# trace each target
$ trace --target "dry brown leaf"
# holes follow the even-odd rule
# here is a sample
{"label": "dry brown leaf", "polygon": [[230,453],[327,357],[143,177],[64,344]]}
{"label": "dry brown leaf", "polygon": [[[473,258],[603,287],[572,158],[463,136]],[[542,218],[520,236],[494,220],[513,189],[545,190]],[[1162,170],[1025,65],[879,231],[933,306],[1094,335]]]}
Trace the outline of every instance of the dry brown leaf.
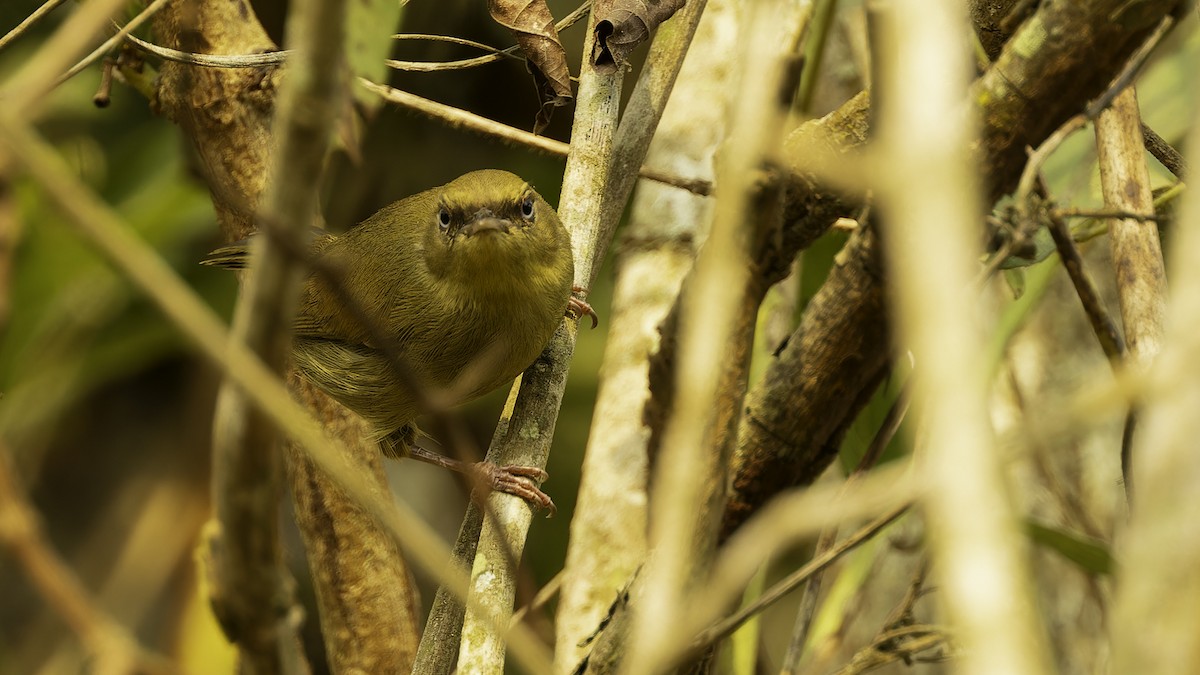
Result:
{"label": "dry brown leaf", "polygon": [[495,21],[512,31],[525,57],[539,94],[541,106],[535,120],[534,133],[540,133],[548,124],[554,108],[568,104],[572,98],[570,75],[565,50],[559,40],[553,16],[543,0],[488,0],[489,12]]}
{"label": "dry brown leaf", "polygon": [[612,0],[599,9],[599,19],[596,23],[592,62],[597,69],[614,69],[625,65],[628,55],[640,44],[648,39],[655,28],[670,17],[685,4],[685,0]]}

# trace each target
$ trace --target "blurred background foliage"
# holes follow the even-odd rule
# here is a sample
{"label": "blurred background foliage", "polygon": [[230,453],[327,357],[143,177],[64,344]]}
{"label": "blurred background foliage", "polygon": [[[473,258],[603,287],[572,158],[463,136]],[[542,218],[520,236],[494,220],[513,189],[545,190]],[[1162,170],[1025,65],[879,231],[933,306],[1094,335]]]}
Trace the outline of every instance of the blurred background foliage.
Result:
{"label": "blurred background foliage", "polygon": [[[207,612],[193,553],[208,510],[209,430],[217,377],[155,310],[66,228],[32,182],[18,175],[13,186],[21,239],[15,255],[11,316],[0,339],[0,426],[51,540],[102,604],[150,646],[176,656],[196,672],[228,672],[231,657]],[[209,197],[178,129],[153,114],[147,102],[128,86],[115,85],[110,108],[98,109],[91,103],[101,75],[95,66],[60,87],[50,96],[38,127],[82,176],[222,315],[229,317],[237,284],[231,275],[195,264],[219,242]],[[520,173],[556,204],[563,163],[384,106],[363,127],[361,161],[341,152],[332,157],[323,198],[325,222],[335,231],[351,226],[386,203],[478,168],[497,167]],[[602,317],[599,330],[581,331],[545,485],[560,507],[558,518],[535,521],[525,559],[521,604],[561,569],[603,351],[613,266],[611,255],[589,299]],[[0,556],[0,673],[81,672],[84,654],[4,556]],[[391,85],[527,130],[539,105],[522,62],[505,60],[469,70],[432,73],[391,73]],[[1178,145],[1193,114],[1200,41],[1192,15],[1160,49],[1139,86],[1145,119],[1169,141]],[[388,463],[395,496],[416,506],[452,541],[464,509],[465,495],[451,475],[415,462]],[[510,33],[490,20],[482,3],[467,0],[417,1],[404,9],[401,31],[453,35],[501,47],[511,44]],[[811,112],[821,115],[863,86],[855,37],[862,28],[858,2],[841,2]],[[1094,151],[1090,135],[1078,133],[1045,167],[1057,196],[1078,207],[1099,204]],[[851,469],[873,436],[904,378],[892,377],[845,439],[841,470]],[[835,229],[805,253],[800,265],[798,313],[821,284],[846,236]],[[0,54],[0,80],[13,73],[72,9],[70,2]],[[506,392],[501,390],[461,410],[480,446],[486,448]],[[474,50],[441,42],[397,41],[392,58],[437,61],[475,56]],[[1055,341],[1093,361],[1104,358],[1084,329],[1054,326]],[[784,602],[763,617],[768,644],[782,644],[791,626],[795,602]],[[854,554],[835,583],[863,584],[875,555],[869,546]],[[286,2],[255,0],[254,9],[279,43]],[[22,0],[0,3],[0,32],[15,26],[40,3]],[[1067,307],[1064,321],[1083,324],[1071,292],[1050,293],[1044,313]],[[302,588],[308,577],[298,536],[292,530],[286,547]],[[569,138],[571,109],[559,109],[545,134],[564,141]],[[306,630],[310,654],[322,650],[311,595],[302,590],[309,608]],[[579,64],[582,22],[562,33],[571,64]],[[575,4],[550,2],[556,17],[565,16]],[[1166,173],[1151,160],[1157,186],[1167,182]],[[764,344],[757,364],[779,345]],[[646,49],[635,54],[631,83]],[[423,587],[426,608],[434,593],[426,581]],[[550,632],[549,612],[536,625]],[[889,453],[904,452],[899,439]]]}

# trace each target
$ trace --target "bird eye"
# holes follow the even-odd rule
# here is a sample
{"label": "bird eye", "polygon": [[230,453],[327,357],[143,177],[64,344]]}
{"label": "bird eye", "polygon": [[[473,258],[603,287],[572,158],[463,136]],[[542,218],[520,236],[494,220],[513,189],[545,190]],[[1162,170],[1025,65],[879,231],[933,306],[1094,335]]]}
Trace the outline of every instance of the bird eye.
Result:
{"label": "bird eye", "polygon": [[439,224],[443,230],[449,227],[451,220],[451,214],[445,207],[439,208],[438,219]]}
{"label": "bird eye", "polygon": [[534,215],[534,199],[532,195],[527,195],[521,204],[521,215],[528,220],[532,220]]}

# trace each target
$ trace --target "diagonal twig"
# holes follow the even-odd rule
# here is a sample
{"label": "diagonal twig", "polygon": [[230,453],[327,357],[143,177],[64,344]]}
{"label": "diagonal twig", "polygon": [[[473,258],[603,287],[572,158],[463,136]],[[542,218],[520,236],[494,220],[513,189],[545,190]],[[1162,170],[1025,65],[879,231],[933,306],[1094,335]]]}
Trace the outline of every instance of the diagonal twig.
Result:
{"label": "diagonal twig", "polygon": [[[410,35],[401,34],[392,37],[396,39],[422,39],[448,41],[485,50],[492,53],[480,57],[444,62],[422,62],[387,59],[386,64],[393,69],[412,72],[431,72],[466,69],[498,61],[507,58],[525,60],[516,54],[521,50],[517,45],[502,49],[498,49],[476,42],[450,36]],[[590,0],[580,5],[566,17],[555,24],[555,30],[560,31],[573,25],[586,16],[591,4]]]}
{"label": "diagonal twig", "polygon": [[130,632],[99,606],[67,564],[55,552],[39,527],[36,513],[19,484],[11,460],[11,452],[6,444],[0,443],[0,545],[7,549],[52,610],[60,616],[95,660],[93,664],[94,672],[115,675],[146,673],[165,675],[178,672],[178,668],[163,656],[151,652],[136,642]]}
{"label": "diagonal twig", "polygon": [[815,574],[820,572],[852,550],[880,532],[908,510],[909,505],[903,505],[888,512],[865,525],[819,555],[814,557],[808,563],[775,584],[754,601],[697,635],[692,644],[693,651],[698,651],[711,645],[728,636],[748,619],[774,604]]}
{"label": "diagonal twig", "polygon": [[0,39],[0,50],[2,50],[30,29],[32,25],[39,21],[67,0],[47,0]]}

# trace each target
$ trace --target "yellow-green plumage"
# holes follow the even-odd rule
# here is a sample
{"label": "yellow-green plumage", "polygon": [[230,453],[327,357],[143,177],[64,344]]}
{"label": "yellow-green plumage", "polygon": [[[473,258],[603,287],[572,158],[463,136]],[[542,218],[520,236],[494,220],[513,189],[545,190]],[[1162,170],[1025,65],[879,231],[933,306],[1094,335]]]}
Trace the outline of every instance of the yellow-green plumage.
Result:
{"label": "yellow-green plumage", "polygon": [[[339,268],[347,292],[397,342],[427,393],[448,404],[463,403],[510,381],[538,356],[562,320],[572,292],[573,264],[569,236],[553,209],[521,178],[505,171],[487,170],[471,172],[449,183],[394,202],[341,236],[320,235],[314,243],[314,254]],[[403,385],[384,355],[371,344],[368,333],[322,278],[312,274],[305,284],[295,324],[293,364],[318,387],[371,422],[381,438],[411,422],[420,411],[412,392]],[[205,263],[234,268],[245,265],[246,245],[240,244],[217,250]]]}

